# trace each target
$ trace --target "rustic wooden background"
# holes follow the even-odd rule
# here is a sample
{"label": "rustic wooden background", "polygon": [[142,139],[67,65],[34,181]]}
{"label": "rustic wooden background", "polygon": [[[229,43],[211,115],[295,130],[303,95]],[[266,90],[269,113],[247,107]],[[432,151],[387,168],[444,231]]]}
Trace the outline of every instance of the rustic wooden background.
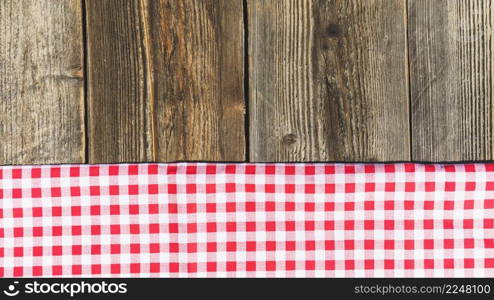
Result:
{"label": "rustic wooden background", "polygon": [[85,163],[195,160],[226,161],[441,161],[492,160],[494,155],[493,129],[494,43],[492,32],[494,21],[494,0],[79,0],[0,0],[0,164]]}

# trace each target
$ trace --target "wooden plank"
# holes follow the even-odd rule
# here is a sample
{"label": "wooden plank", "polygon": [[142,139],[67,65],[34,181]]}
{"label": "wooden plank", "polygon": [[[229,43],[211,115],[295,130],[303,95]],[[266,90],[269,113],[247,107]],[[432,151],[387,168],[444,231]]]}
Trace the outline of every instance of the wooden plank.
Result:
{"label": "wooden plank", "polygon": [[140,5],[138,1],[98,0],[86,0],[87,32],[87,52],[89,123],[89,159],[91,163],[115,162],[148,161],[153,159],[152,146],[152,121],[149,116],[151,110],[147,85],[149,78],[146,69],[147,65],[145,43],[141,19]]}
{"label": "wooden plank", "polygon": [[258,1],[248,1],[250,92],[250,146],[252,159],[256,161],[360,161],[409,160],[409,153],[408,82],[406,34],[406,0],[338,0],[322,1],[312,0],[280,1],[276,0]]}
{"label": "wooden plank", "polygon": [[186,160],[243,160],[245,155],[243,74],[243,25],[241,0],[201,1],[197,0],[177,1],[170,0],[152,1],[98,1],[87,0],[89,54],[89,92],[91,129],[90,134],[90,156],[92,162],[113,161],[137,161],[152,160],[163,161]]}
{"label": "wooden plank", "polygon": [[0,1],[0,164],[80,163],[84,161],[84,116],[83,73],[82,14],[80,1],[24,0],[26,1]]}
{"label": "wooden plank", "polygon": [[410,82],[411,86],[412,122],[412,155],[414,160],[425,161],[441,161],[484,160],[493,158],[492,131],[493,63],[493,51],[492,26],[494,19],[494,8],[491,1],[477,0],[409,0]]}
{"label": "wooden plank", "polygon": [[146,12],[149,19],[148,37],[150,42],[151,64],[150,70],[153,75],[152,93],[155,99],[156,131],[156,159],[161,160],[190,160],[241,161],[245,159],[245,127],[244,116],[245,112],[243,58],[243,7],[242,0],[193,0],[181,1],[167,0],[165,1],[148,1]]}

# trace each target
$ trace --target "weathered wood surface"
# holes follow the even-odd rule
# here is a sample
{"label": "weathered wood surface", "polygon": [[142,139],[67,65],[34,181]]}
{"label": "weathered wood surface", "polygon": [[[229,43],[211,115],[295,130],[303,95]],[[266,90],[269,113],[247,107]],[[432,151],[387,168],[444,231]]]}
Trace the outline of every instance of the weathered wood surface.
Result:
{"label": "weathered wood surface", "polygon": [[250,138],[251,158],[255,161],[355,161],[410,160],[407,52],[406,31],[406,0],[354,0],[342,1],[338,0],[322,1],[313,0],[281,1],[274,0],[260,1],[248,1],[250,102]]}
{"label": "weathered wood surface", "polygon": [[0,164],[61,163],[199,160],[222,161],[417,161],[494,160],[493,136],[494,42],[491,31],[494,20],[494,2],[479,0],[183,0],[148,0],[130,1],[108,0],[25,0],[0,2]]}
{"label": "weathered wood surface", "polygon": [[151,88],[155,106],[156,128],[156,157],[157,161],[186,160],[241,161],[245,159],[245,120],[243,46],[244,41],[243,28],[243,9],[241,0],[219,0],[199,1],[195,0],[181,1],[168,0],[164,1],[149,1],[146,11],[149,22],[148,31],[150,58],[150,72],[153,77]]}
{"label": "weathered wood surface", "polygon": [[409,0],[409,33],[411,89],[413,159],[421,161],[442,161],[487,160],[493,159],[492,122],[493,78],[493,49],[492,26],[494,19],[494,5],[493,1],[475,0]]}
{"label": "weathered wood surface", "polygon": [[25,0],[23,1],[0,1],[0,164],[75,163],[84,162],[85,152],[84,135],[83,52],[81,1]]}
{"label": "weathered wood surface", "polygon": [[87,85],[88,93],[89,159],[90,163],[109,162],[153,161],[153,152],[151,104],[148,89],[149,73],[147,69],[146,41],[142,24],[142,13],[139,1],[97,0],[86,0],[87,30],[87,64],[88,78]]}
{"label": "weathered wood surface", "polygon": [[165,0],[157,1],[108,1],[88,0],[87,5],[89,114],[90,132],[90,162],[202,160],[244,160],[245,154],[243,65],[243,12],[241,0],[201,1],[190,0],[184,1]]}

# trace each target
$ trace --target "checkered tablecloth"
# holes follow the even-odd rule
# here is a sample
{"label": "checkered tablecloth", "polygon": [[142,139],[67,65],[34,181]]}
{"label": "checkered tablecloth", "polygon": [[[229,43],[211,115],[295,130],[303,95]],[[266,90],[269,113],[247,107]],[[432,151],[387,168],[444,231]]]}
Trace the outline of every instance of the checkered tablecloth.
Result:
{"label": "checkered tablecloth", "polygon": [[494,164],[433,165],[411,164],[227,164],[180,163],[172,164],[69,165],[49,166],[0,166],[0,275],[5,277],[72,276],[98,277],[121,276],[197,277],[202,276],[227,277],[435,277],[494,276]]}

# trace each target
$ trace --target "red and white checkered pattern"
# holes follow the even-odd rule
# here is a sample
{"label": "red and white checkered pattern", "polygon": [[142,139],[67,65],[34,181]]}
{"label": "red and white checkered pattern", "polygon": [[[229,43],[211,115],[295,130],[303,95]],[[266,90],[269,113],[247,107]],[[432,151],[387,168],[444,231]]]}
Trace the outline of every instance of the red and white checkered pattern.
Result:
{"label": "red and white checkered pattern", "polygon": [[227,164],[180,163],[170,164],[25,166],[0,167],[0,276],[12,277],[86,276],[95,277],[118,276],[165,277],[225,276],[242,277],[355,277],[449,277],[494,276],[494,164],[434,165],[400,164]]}

